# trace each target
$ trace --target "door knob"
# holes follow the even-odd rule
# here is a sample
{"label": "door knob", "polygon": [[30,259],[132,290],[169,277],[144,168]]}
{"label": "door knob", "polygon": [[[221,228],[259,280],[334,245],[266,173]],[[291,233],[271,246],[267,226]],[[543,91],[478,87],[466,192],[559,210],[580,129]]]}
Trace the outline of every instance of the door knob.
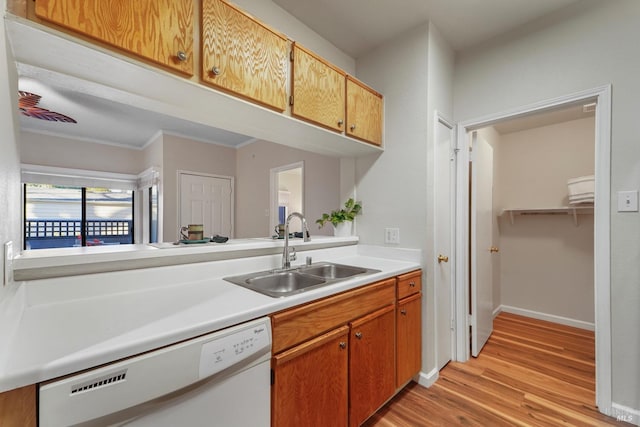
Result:
{"label": "door knob", "polygon": [[444,262],[448,262],[449,259],[448,256],[446,256],[439,254],[437,259],[439,263]]}
{"label": "door knob", "polygon": [[491,253],[495,253],[499,252],[499,248],[493,246],[489,249]]}

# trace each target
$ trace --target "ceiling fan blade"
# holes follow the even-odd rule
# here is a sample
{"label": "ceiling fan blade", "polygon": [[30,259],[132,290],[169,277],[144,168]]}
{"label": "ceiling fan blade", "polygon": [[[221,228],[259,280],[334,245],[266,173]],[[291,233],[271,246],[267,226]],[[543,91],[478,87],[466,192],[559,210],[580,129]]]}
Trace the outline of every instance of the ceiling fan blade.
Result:
{"label": "ceiling fan blade", "polygon": [[35,107],[39,102],[42,96],[24,91],[19,91],[19,98],[18,103],[20,109],[26,108]]}
{"label": "ceiling fan blade", "polygon": [[22,114],[26,116],[35,118],[43,120],[52,121],[72,123],[78,123],[72,118],[62,114],[37,107],[33,107],[31,108],[21,109]]}

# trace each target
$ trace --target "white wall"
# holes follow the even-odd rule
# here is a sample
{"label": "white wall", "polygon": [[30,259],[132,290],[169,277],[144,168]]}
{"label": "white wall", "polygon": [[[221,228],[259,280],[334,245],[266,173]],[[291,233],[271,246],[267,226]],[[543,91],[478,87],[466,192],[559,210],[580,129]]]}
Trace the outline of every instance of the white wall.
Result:
{"label": "white wall", "polygon": [[637,120],[640,83],[637,72],[640,68],[640,56],[635,54],[637,41],[640,37],[640,2],[633,0],[612,1],[582,1],[555,15],[500,38],[483,47],[461,54],[457,59],[454,82],[454,105],[455,119],[459,121],[473,119],[531,103],[611,83],[613,90],[612,102],[611,253],[612,360],[613,372],[612,384],[613,402],[628,407],[640,410],[640,335],[637,330],[640,323],[640,263],[640,213],[616,213],[616,191],[638,189],[640,185],[640,170]]}
{"label": "white wall", "polygon": [[[19,149],[17,142],[19,130],[17,119],[17,77],[10,49],[6,41],[4,20],[0,20],[0,91],[3,95],[0,99],[0,198],[3,202],[2,213],[0,223],[0,245],[8,241],[13,241],[14,253],[20,253],[22,227],[20,198],[21,198]],[[4,263],[0,261],[0,278],[4,278]],[[8,288],[0,286],[0,301]],[[6,1],[0,0],[0,11],[4,11],[6,7]],[[4,248],[1,247],[0,252],[4,259]]]}
{"label": "white wall", "polygon": [[81,141],[59,136],[55,136],[26,131],[22,131],[20,138],[20,154],[22,163],[40,165],[97,171],[132,174],[139,174],[142,170],[141,165],[143,156],[142,151],[123,147]]}
{"label": "white wall", "polygon": [[[500,302],[505,305],[594,324],[594,242],[593,215],[580,215],[577,228],[572,217],[549,215],[517,216],[512,224],[507,216],[500,216],[499,229],[500,266],[499,272]],[[559,207],[568,205],[567,179],[594,174],[595,120],[591,117],[502,135],[494,164],[498,176],[494,181],[496,215],[506,208],[518,208]]]}
{"label": "white wall", "polygon": [[179,170],[234,177],[236,173],[235,162],[236,149],[228,147],[195,141],[181,137],[163,133],[163,156],[162,173],[163,201],[162,205],[163,215],[163,241],[172,241],[177,238],[179,225],[177,221],[178,211],[178,184],[177,171]]}
{"label": "white wall", "polygon": [[270,169],[304,161],[304,213],[311,234],[333,234],[332,228],[328,226],[318,229],[314,222],[323,214],[339,207],[344,201],[339,201],[340,181],[340,163],[339,159],[282,146],[264,141],[259,141],[241,147],[237,151],[236,210],[236,237],[270,236],[274,230],[269,226],[270,216]]}
{"label": "white wall", "polygon": [[435,368],[435,342],[433,277],[430,266],[433,260],[433,183],[431,154],[433,150],[433,114],[436,109],[447,117],[452,117],[451,77],[453,73],[453,53],[432,25],[426,24],[413,29],[358,59],[357,64],[357,75],[384,94],[385,133],[384,138],[385,153],[356,160],[355,182],[358,198],[363,204],[363,213],[357,220],[358,233],[363,244],[384,245],[384,230],[387,226],[400,228],[400,247],[417,248],[423,250],[423,263],[426,267],[423,302],[423,355],[422,372],[428,373]]}

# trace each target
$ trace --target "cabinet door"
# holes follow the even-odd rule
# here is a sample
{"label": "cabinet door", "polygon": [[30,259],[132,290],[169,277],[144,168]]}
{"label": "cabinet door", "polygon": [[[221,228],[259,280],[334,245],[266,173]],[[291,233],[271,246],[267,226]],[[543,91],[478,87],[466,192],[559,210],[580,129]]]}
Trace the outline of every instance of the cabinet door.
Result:
{"label": "cabinet door", "polygon": [[285,36],[274,31],[235,7],[221,0],[202,0],[202,80],[217,87],[281,111],[286,110],[286,87],[288,64],[287,51],[288,41]]}
{"label": "cabinet door", "polygon": [[333,130],[340,131],[344,128],[345,106],[345,73],[294,42],[293,48],[292,89],[292,116],[304,119]]}
{"label": "cabinet door", "polygon": [[7,427],[36,427],[37,409],[36,397],[37,393],[35,385],[31,385],[9,391],[0,393],[0,426]]}
{"label": "cabinet door", "polygon": [[329,426],[346,426],[348,417],[348,379],[347,375],[348,363],[348,326],[343,326],[312,340],[308,341],[273,357],[272,365],[274,377],[272,388],[272,427]]}
{"label": "cabinet door", "polygon": [[346,135],[353,137],[378,145],[382,145],[382,126],[383,120],[382,95],[376,92],[349,76],[347,79],[347,92]]}
{"label": "cabinet door", "polygon": [[350,324],[350,347],[349,380],[350,387],[349,400],[349,426],[358,426],[377,410],[395,391],[395,346],[394,333],[395,307],[391,305],[355,321]]}
{"label": "cabinet door", "polygon": [[397,342],[396,346],[397,356],[397,375],[396,386],[400,387],[410,381],[412,377],[420,371],[421,367],[421,294],[417,294],[399,301],[398,306],[396,323],[397,331]]}
{"label": "cabinet door", "polygon": [[46,21],[54,23],[152,61],[189,75],[193,75],[193,0],[138,0],[134,1],[114,0],[36,0],[35,10],[36,16]]}

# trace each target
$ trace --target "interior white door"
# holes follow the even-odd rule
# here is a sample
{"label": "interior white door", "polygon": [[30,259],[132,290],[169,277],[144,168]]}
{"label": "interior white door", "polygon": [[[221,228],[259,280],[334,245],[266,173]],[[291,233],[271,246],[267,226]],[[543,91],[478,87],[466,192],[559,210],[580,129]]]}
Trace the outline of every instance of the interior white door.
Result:
{"label": "interior white door", "polygon": [[471,195],[471,321],[472,328],[471,347],[472,356],[477,357],[493,330],[493,285],[491,252],[492,242],[493,207],[493,148],[485,141],[474,133],[472,148],[472,159],[471,168],[472,172]]}
{"label": "interior white door", "polygon": [[453,252],[453,243],[452,215],[455,210],[453,189],[455,166],[455,154],[453,148],[453,133],[452,126],[442,120],[438,119],[435,132],[434,163],[435,178],[434,183],[435,213],[434,220],[435,224],[434,243],[434,280],[436,304],[436,355],[438,369],[442,369],[451,359],[454,353],[455,333],[453,326],[454,303],[452,273],[454,262],[452,258]]}
{"label": "interior white door", "polygon": [[180,173],[180,209],[179,225],[184,226],[191,224],[204,224],[204,236],[220,235],[227,237],[233,237],[232,196],[232,179],[227,177],[217,177],[185,173]]}

